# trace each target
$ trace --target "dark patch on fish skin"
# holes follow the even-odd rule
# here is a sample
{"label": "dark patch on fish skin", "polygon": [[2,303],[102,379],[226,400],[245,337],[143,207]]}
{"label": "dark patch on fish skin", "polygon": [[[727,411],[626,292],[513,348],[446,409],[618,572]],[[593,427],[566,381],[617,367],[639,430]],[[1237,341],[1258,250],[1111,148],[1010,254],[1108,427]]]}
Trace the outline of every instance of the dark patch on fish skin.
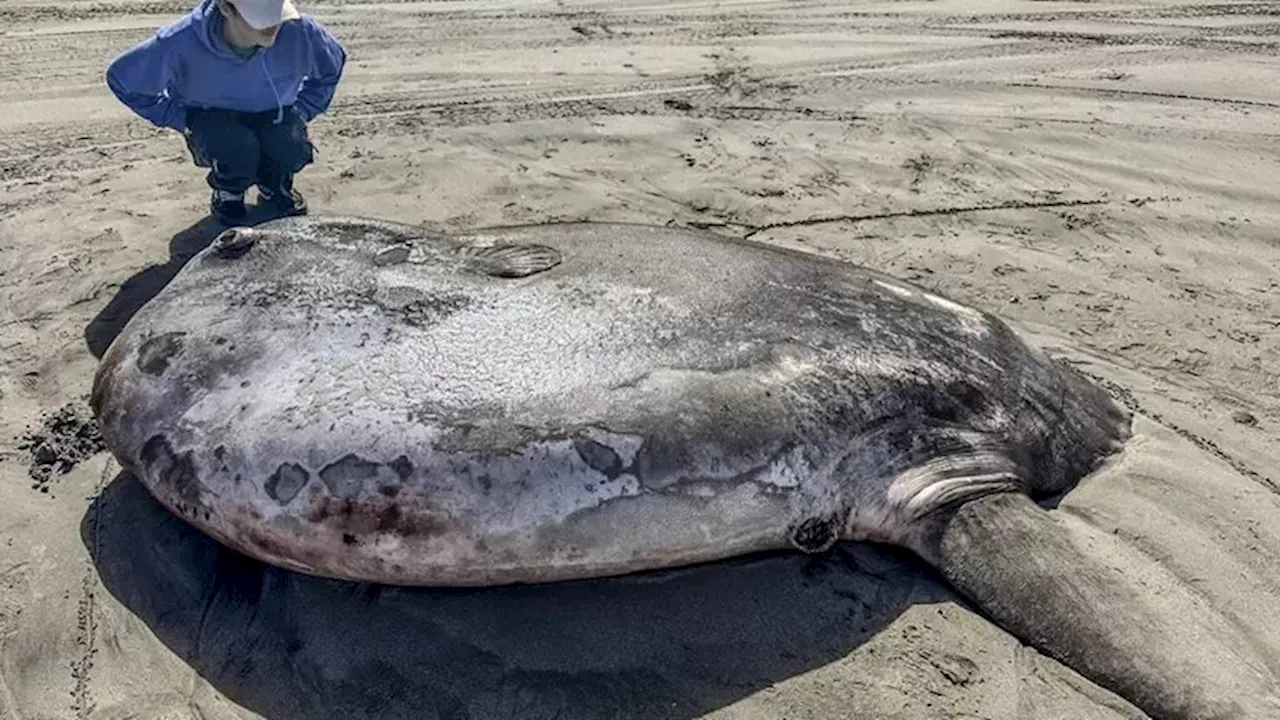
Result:
{"label": "dark patch on fish skin", "polygon": [[593,287],[589,288],[580,287],[577,283],[561,281],[556,283],[554,287],[564,306],[569,308],[584,309],[592,308],[605,301],[605,290]]}
{"label": "dark patch on fish skin", "polygon": [[[531,443],[562,440],[564,436],[557,433],[549,433],[541,428],[520,424],[501,422],[474,423],[464,418],[451,418],[439,424],[444,433],[436,442],[435,450],[446,453],[485,453],[490,457],[521,454]],[[488,408],[473,405],[471,412],[491,412],[498,414],[502,412],[501,408],[495,405]]]}
{"label": "dark patch on fish skin", "polygon": [[382,465],[350,453],[320,470],[320,477],[333,495],[343,498],[353,497],[363,490],[367,482],[376,478]]}
{"label": "dark patch on fish skin", "polygon": [[423,425],[429,425],[436,419],[430,406],[426,403],[410,409],[406,413],[406,419],[411,422],[417,423]]}
{"label": "dark patch on fish skin", "polygon": [[395,529],[399,525],[402,518],[400,509],[397,504],[392,503],[387,505],[377,514],[378,520],[376,528],[379,532],[389,532]]}
{"label": "dark patch on fish skin", "polygon": [[321,523],[334,518],[344,521],[354,515],[355,501],[348,499],[341,500],[325,497],[313,497],[313,501],[306,516],[307,520],[313,523]]}
{"label": "dark patch on fish skin", "polygon": [[268,555],[278,557],[285,557],[289,555],[288,550],[283,547],[272,538],[265,535],[253,535],[249,539]]}
{"label": "dark patch on fish skin", "polygon": [[183,343],[182,338],[187,334],[183,332],[169,332],[147,339],[138,350],[137,366],[144,373],[155,376],[161,375],[168,368],[170,359],[183,350]]}
{"label": "dark patch on fish skin", "polygon": [[157,481],[169,485],[179,500],[196,505],[200,499],[200,484],[192,452],[189,451],[180,456],[176,456],[168,439],[163,434],[157,434],[148,439],[141,449],[140,458],[144,466]]}
{"label": "dark patch on fish skin", "polygon": [[467,308],[472,302],[472,298],[468,295],[457,293],[450,293],[424,297],[408,303],[395,309],[395,313],[404,320],[406,324],[415,327],[424,327],[435,324],[455,313]]}
{"label": "dark patch on fish skin", "polygon": [[341,532],[357,537],[374,532],[393,534],[405,537],[431,536],[443,533],[448,523],[421,513],[405,513],[402,501],[378,497],[361,500],[315,497],[312,501],[305,518],[310,522],[319,525],[328,525]]}
{"label": "dark patch on fish skin", "polygon": [[374,253],[372,261],[375,266],[381,267],[403,263],[407,261],[411,255],[412,247],[407,244],[402,243],[387,246]]}
{"label": "dark patch on fish skin", "polygon": [[[299,564],[303,566],[318,567],[324,563],[326,555],[307,545],[291,542],[294,538],[286,535],[284,539],[272,534],[271,529],[257,517],[247,522],[243,519],[234,519],[234,532],[241,539],[277,561],[284,560],[291,564]],[[262,565],[253,562],[252,567],[261,572]],[[257,588],[261,586],[256,584],[252,587]]]}
{"label": "dark patch on fish skin", "polygon": [[971,417],[985,413],[989,409],[986,396],[981,389],[969,381],[963,379],[949,383],[939,392],[921,393],[918,401],[924,414],[933,419],[948,423],[960,423]]}
{"label": "dark patch on fish skin", "polygon": [[378,492],[384,496],[390,498],[395,498],[400,494],[401,490],[400,486],[390,485],[384,485],[378,487]]}
{"label": "dark patch on fish skin", "polygon": [[833,515],[809,518],[790,530],[789,537],[791,543],[800,551],[811,554],[824,552],[829,549],[839,540],[841,523],[839,518]]}
{"label": "dark patch on fish skin", "polygon": [[384,313],[412,327],[429,327],[471,306],[474,301],[473,296],[463,293],[427,292],[413,287],[395,286],[380,291],[373,287],[347,293],[344,302],[353,308],[372,305]]}
{"label": "dark patch on fish skin", "polygon": [[267,480],[264,487],[266,493],[280,504],[285,505],[292,501],[309,480],[310,476],[308,471],[297,463],[283,463],[277,469]]}
{"label": "dark patch on fish skin", "polygon": [[188,350],[184,355],[181,367],[183,374],[182,382],[174,389],[188,397],[216,387],[226,379],[239,384],[245,369],[257,361],[260,356],[260,345],[249,341],[239,344],[229,341],[221,345],[214,343],[189,343]]}
{"label": "dark patch on fish skin", "polygon": [[608,446],[586,437],[578,437],[573,440],[574,447],[578,454],[589,467],[605,475],[610,479],[616,479],[623,471],[624,467],[622,459],[615,450]]}
{"label": "dark patch on fish skin", "polygon": [[400,455],[387,465],[394,471],[401,481],[407,480],[411,475],[415,469],[411,461],[404,455]]}
{"label": "dark patch on fish skin", "polygon": [[680,482],[685,476],[685,470],[690,466],[687,445],[677,442],[672,442],[656,436],[647,438],[636,454],[632,464],[627,470],[636,475],[643,487],[654,489],[661,489]]}

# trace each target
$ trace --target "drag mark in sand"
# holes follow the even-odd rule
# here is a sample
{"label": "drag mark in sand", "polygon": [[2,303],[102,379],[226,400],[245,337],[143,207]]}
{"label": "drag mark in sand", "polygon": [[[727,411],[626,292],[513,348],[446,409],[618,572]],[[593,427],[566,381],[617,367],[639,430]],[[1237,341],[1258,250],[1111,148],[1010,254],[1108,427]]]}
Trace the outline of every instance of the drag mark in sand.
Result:
{"label": "drag mark in sand", "polygon": [[93,501],[101,498],[112,472],[115,461],[109,458],[104,466],[90,498],[89,516],[91,545],[90,556],[86,561],[86,567],[81,584],[81,595],[77,609],[77,621],[76,644],[80,649],[79,658],[71,663],[71,673],[75,682],[72,694],[72,709],[77,720],[85,720],[92,715],[94,708],[90,688],[91,672],[97,651],[96,636],[98,626],[96,598],[99,583],[95,568],[95,561],[100,552],[100,505]]}
{"label": "drag mark in sand", "polygon": [[1234,98],[1227,98],[1179,93],[1135,90],[1114,88],[1105,88],[1042,83],[1008,82],[1009,87],[1065,91],[1081,94],[1096,94],[1120,97],[1147,97],[1172,100],[1185,100],[1230,105],[1242,105],[1255,107],[1280,108],[1280,103]]}
{"label": "drag mark in sand", "polygon": [[756,226],[745,226],[750,229],[743,237],[749,237],[768,230],[842,222],[853,223],[874,220],[913,217],[949,215],[987,211],[1073,207],[1103,205],[1111,201],[1101,199],[1089,200],[1033,201],[1009,201],[1001,203],[899,211],[858,215],[848,214],[825,216],[793,221],[787,221]]}

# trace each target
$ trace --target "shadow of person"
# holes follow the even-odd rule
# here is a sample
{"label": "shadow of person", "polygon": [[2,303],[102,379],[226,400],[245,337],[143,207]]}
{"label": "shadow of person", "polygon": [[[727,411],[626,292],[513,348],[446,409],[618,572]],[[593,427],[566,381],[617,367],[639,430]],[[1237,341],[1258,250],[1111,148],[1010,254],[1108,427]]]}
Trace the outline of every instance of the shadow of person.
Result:
{"label": "shadow of person", "polygon": [[225,226],[210,216],[206,217],[174,235],[169,242],[170,258],[165,264],[149,266],[126,280],[111,300],[86,327],[84,337],[89,350],[95,358],[101,358],[114,339],[136,312],[159,293],[177,274],[189,259],[208,246]]}
{"label": "shadow of person", "polygon": [[231,700],[261,715],[277,719],[360,719],[669,718],[698,717],[786,678],[822,666],[848,654],[912,604],[955,599],[928,570],[905,555],[871,545],[847,544],[819,558],[790,553],[755,556],[677,570],[592,581],[482,589],[402,588],[329,580],[278,569],[231,551],[163,509],[131,474],[121,473],[94,502],[81,523],[81,533],[107,590],[147,625],[164,644]]}

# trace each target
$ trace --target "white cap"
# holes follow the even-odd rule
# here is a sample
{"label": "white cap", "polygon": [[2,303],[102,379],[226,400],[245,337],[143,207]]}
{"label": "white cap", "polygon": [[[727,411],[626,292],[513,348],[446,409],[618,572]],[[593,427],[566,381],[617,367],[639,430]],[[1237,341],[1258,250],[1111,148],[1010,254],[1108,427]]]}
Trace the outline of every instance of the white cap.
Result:
{"label": "white cap", "polygon": [[260,30],[276,25],[288,20],[298,19],[299,14],[292,0],[228,0],[236,9],[241,16],[251,27]]}

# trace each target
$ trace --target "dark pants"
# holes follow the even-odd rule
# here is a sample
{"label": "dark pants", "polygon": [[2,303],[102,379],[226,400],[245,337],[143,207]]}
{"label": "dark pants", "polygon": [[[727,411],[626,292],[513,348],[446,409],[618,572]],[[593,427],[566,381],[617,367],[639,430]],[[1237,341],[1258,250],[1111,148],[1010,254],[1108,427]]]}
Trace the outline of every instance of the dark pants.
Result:
{"label": "dark pants", "polygon": [[306,122],[288,105],[280,123],[275,125],[277,110],[253,113],[216,109],[187,109],[187,142],[196,166],[211,168],[206,180],[212,188],[241,194],[255,184],[273,194],[287,197],[292,190],[294,174],[313,162],[315,149],[308,136]]}

